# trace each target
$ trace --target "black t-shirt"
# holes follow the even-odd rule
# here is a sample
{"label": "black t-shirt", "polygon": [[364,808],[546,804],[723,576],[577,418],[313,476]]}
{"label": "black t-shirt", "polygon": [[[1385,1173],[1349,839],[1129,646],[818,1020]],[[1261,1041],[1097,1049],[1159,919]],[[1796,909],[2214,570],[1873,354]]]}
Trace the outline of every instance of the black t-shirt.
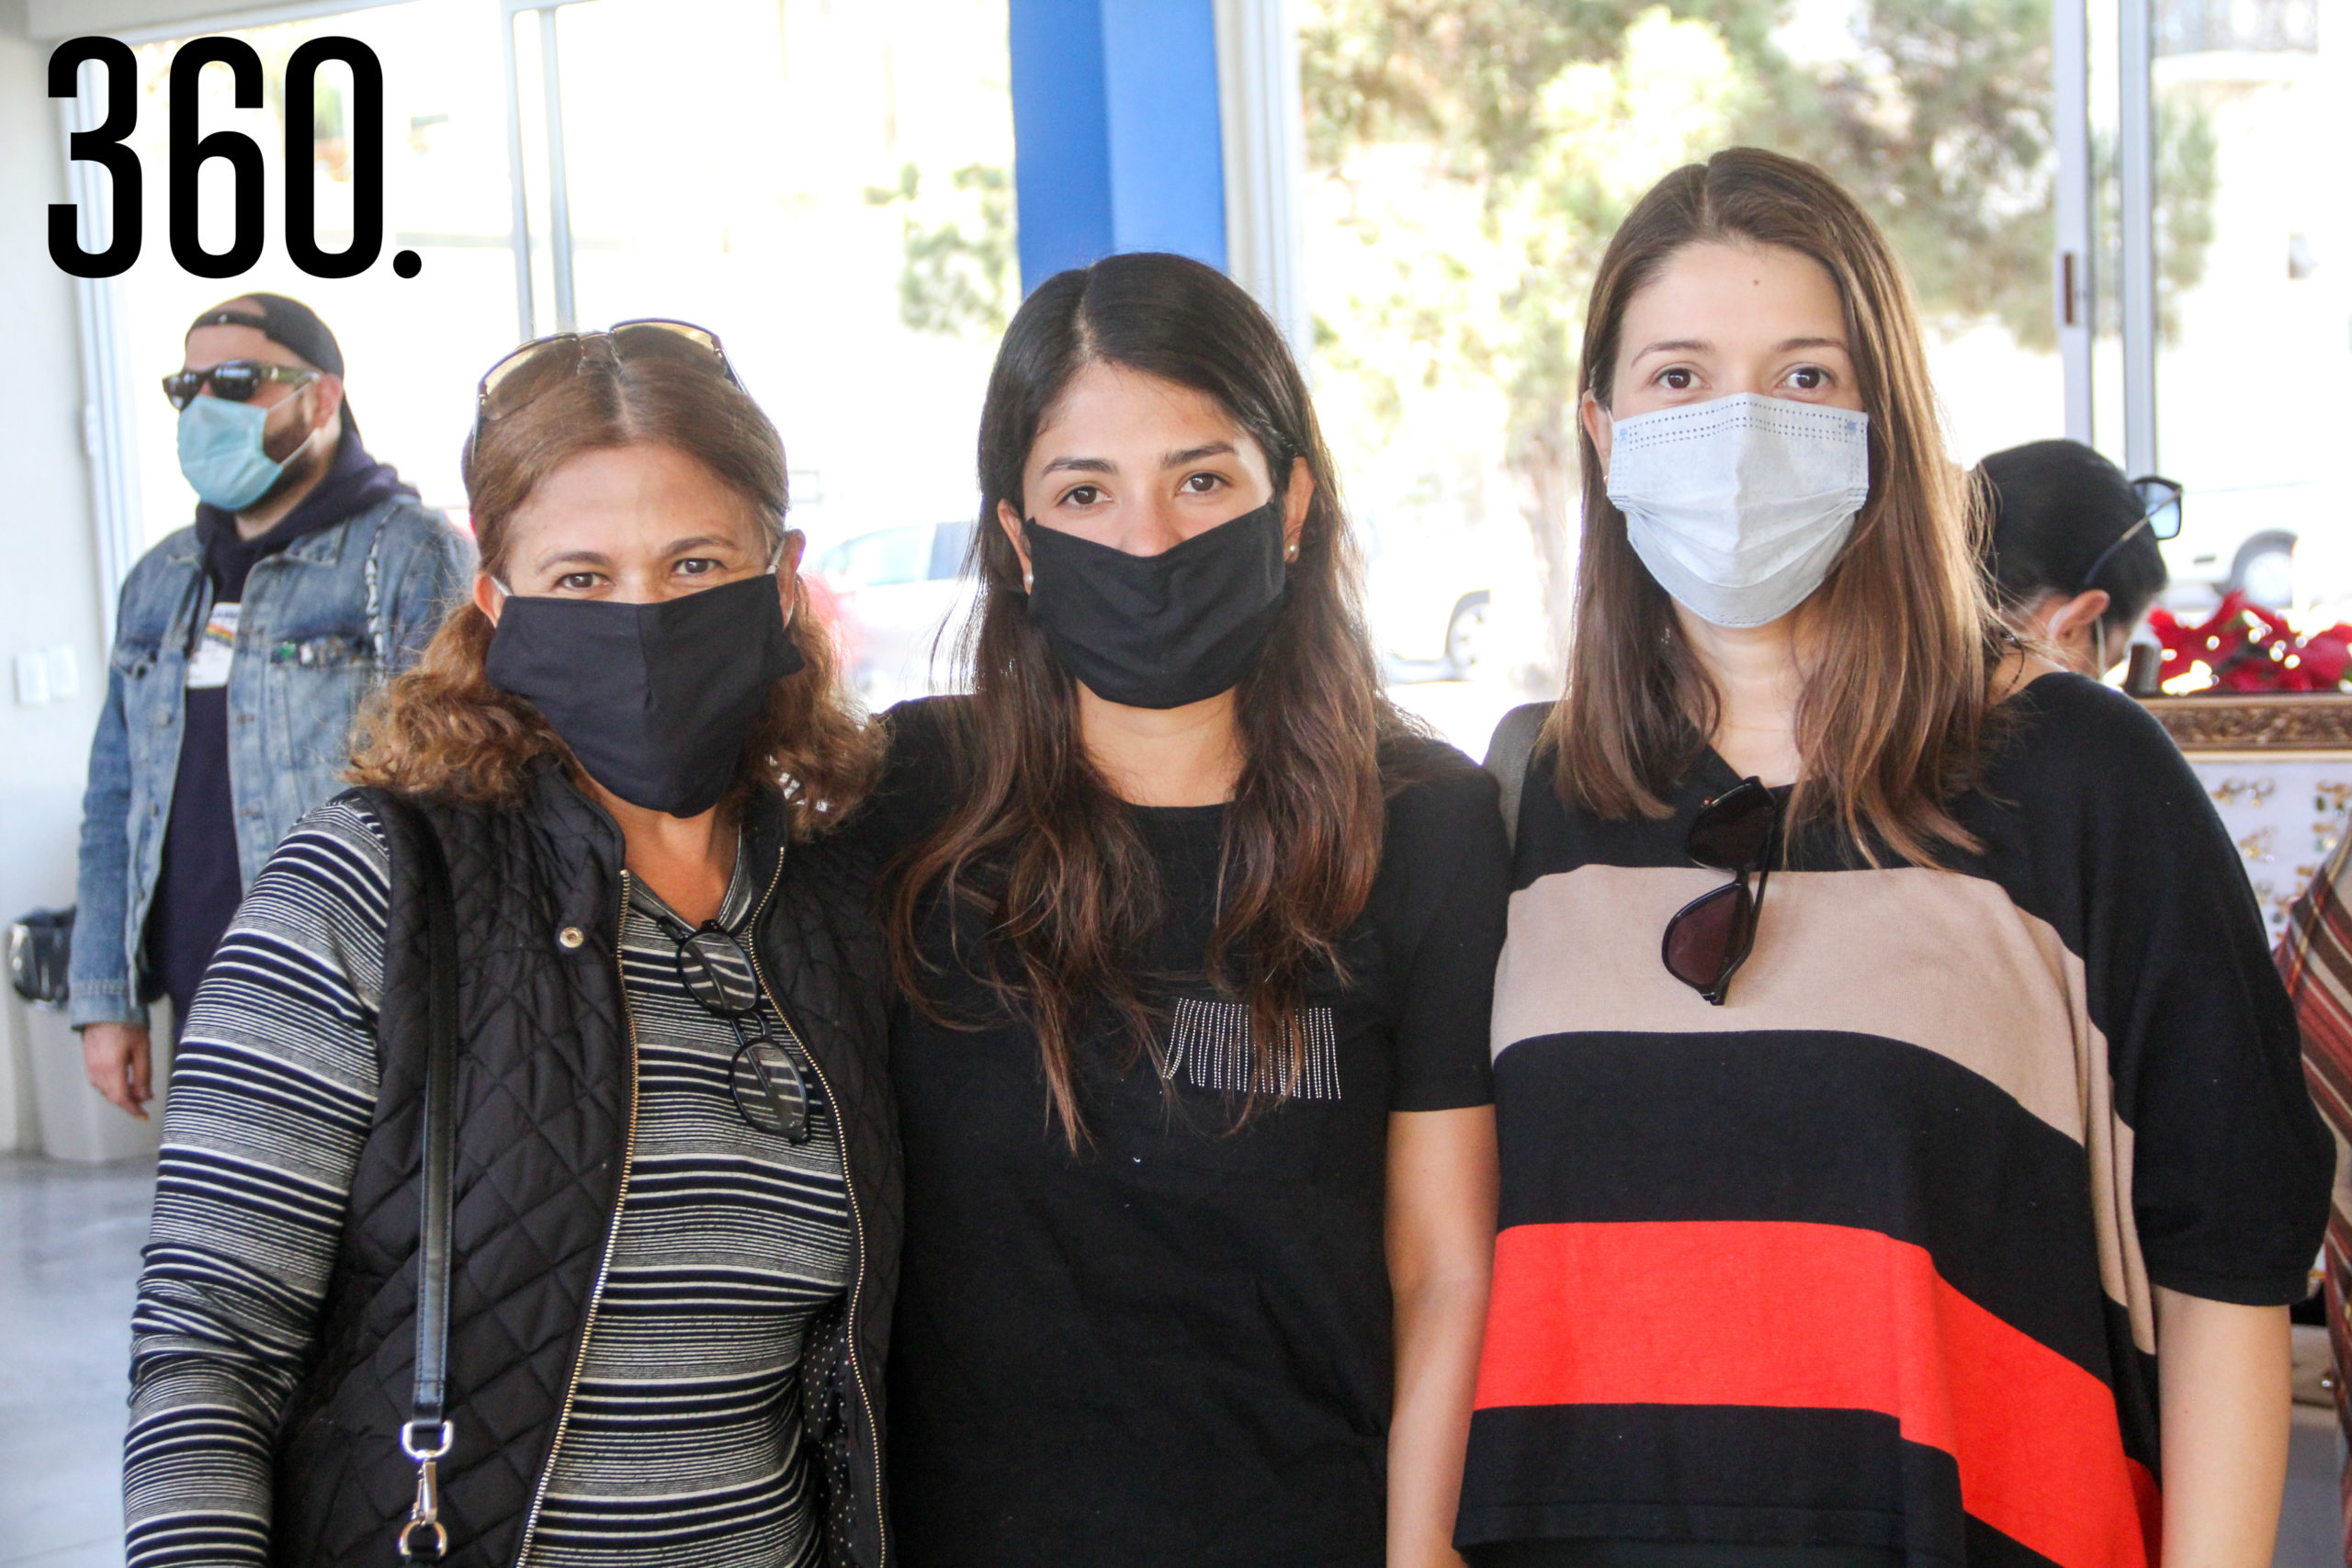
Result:
{"label": "black t-shirt", "polygon": [[[1014,1019],[956,1030],[902,1007],[892,1042],[907,1158],[905,1262],[891,1355],[889,1460],[895,1522],[910,1565],[1378,1565],[1384,1553],[1385,1438],[1391,1398],[1391,1302],[1382,1245],[1388,1115],[1488,1103],[1488,1006],[1507,903],[1508,858],[1490,780],[1451,748],[1415,742],[1410,783],[1392,795],[1381,871],[1366,911],[1343,944],[1351,983],[1309,988],[1310,1064],[1300,1089],[1233,1132],[1227,1083],[1250,1071],[1232,1004],[1194,980],[1153,987],[1165,1021],[1169,1080],[1109,1028],[1081,1046],[1083,1111],[1091,1146],[1073,1156],[1049,1111],[1035,1032]],[[1168,917],[1140,971],[1197,975],[1212,925],[1224,807],[1136,809],[1136,820],[1158,863]],[[921,836],[956,790],[933,702],[894,709],[889,772],[861,828],[894,850]],[[937,995],[958,1018],[989,1010],[971,976],[952,966]],[[926,955],[949,959],[947,916],[934,899],[922,927]],[[986,942],[977,917],[965,916],[964,952]]]}

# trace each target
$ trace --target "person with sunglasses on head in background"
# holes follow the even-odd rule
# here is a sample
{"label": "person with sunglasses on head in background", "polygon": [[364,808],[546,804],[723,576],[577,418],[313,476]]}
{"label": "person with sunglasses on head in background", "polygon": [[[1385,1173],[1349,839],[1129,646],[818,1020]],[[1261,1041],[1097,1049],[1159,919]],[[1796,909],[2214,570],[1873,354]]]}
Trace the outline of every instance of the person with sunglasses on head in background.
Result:
{"label": "person with sunglasses on head in background", "polygon": [[152,1235],[136,1311],[125,1489],[130,1562],[449,1562],[556,1568],[681,1561],[726,1567],[884,1562],[879,1379],[895,1272],[899,1154],[883,1057],[887,961],[863,852],[827,832],[865,786],[873,750],[839,686],[831,636],[808,615],[781,442],[707,331],[663,321],[526,344],[483,380],[465,472],[482,560],[470,600],[363,718],[350,791],[306,818],[254,882],[198,997],[168,1110]]}
{"label": "person with sunglasses on head in background", "polygon": [[2109,459],[2082,443],[2053,438],[1989,454],[1976,469],[1981,496],[1992,520],[1986,545],[1996,607],[2011,626],[2031,636],[2072,670],[2102,680],[2125,658],[2132,633],[2169,581],[2158,543],[2178,533],[2182,495],[2178,484],[2155,475],[2132,481]]}
{"label": "person with sunglasses on head in background", "polygon": [[1884,237],[1843,189],[1806,164],[1737,148],[1668,175],[1631,212],[1603,254],[1587,312],[1581,419],[1585,524],[1565,696],[1506,716],[1491,758],[1515,803],[1515,887],[1494,1005],[1502,1217],[1458,1537],[1475,1567],[1888,1568],[1917,1562],[2261,1567],[2272,1553],[2290,1429],[2288,1303],[2301,1298],[2324,1216],[2334,1153],[2304,1091],[2291,1017],[2236,852],[2165,731],[2130,698],[2022,653],[1986,602],[1959,471],[1945,460],[1915,306]]}
{"label": "person with sunglasses on head in background", "polygon": [[354,711],[377,684],[413,663],[470,575],[471,546],[364,445],[345,389],[343,355],[333,333],[308,307],[282,296],[256,293],[204,311],[187,333],[184,366],[163,382],[176,416],[180,468],[199,499],[193,526],[170,535],[134,565],[120,592],[106,697],[90,758],[82,829],[76,927],[69,973],[69,1021],[81,1031],[87,1077],[108,1100],[142,1121],[154,1089],[148,1004],[168,997],[175,1030],[243,892],[294,821],[337,792]]}
{"label": "person with sunglasses on head in background", "polygon": [[1508,867],[1492,784],[1464,756],[1414,730],[1387,702],[1356,603],[1354,550],[1304,380],[1277,329],[1238,284],[1194,260],[1136,253],[1056,276],[1028,297],[1001,343],[982,416],[970,694],[893,708],[888,766],[863,829],[896,855],[888,910],[906,990],[891,1047],[908,1159],[906,1267],[891,1365],[890,1489],[908,1568],[1446,1564],[1492,1239],[1494,1163],[1485,1039]]}

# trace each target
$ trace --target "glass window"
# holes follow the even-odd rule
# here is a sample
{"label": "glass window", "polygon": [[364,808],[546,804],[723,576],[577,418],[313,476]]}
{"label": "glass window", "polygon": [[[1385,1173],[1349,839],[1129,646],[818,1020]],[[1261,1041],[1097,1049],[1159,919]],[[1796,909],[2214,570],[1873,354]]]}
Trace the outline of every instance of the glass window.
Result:
{"label": "glass window", "polygon": [[2352,143],[2352,33],[2320,28],[2314,0],[2157,0],[2154,77],[2160,186],[2156,407],[2159,466],[2186,487],[2180,536],[2165,547],[2177,587],[2168,596],[2187,613],[2233,587],[2320,626],[2352,612],[2352,500],[2332,467],[2352,413],[2352,216],[2330,151]]}
{"label": "glass window", "polygon": [[923,525],[882,531],[855,537],[828,551],[824,558],[825,570],[845,587],[872,587],[898,585],[923,581],[930,575],[933,525]]}
{"label": "glass window", "polygon": [[929,576],[933,581],[953,579],[959,575],[970,546],[974,525],[967,522],[953,522],[939,525],[933,537]]}
{"label": "glass window", "polygon": [[[471,419],[475,380],[516,338],[507,174],[505,101],[497,7],[469,0],[414,0],[337,16],[232,31],[261,55],[267,83],[262,108],[233,108],[228,70],[208,66],[201,78],[203,129],[239,130],[259,145],[265,164],[266,247],[255,269],[233,281],[195,277],[176,265],[167,241],[169,64],[182,39],[141,45],[141,110],[133,141],[144,166],[145,243],[139,263],[114,282],[131,360],[130,409],[146,544],[192,521],[195,500],[177,469],[175,413],[159,390],[159,378],[180,367],[185,330],[199,310],[247,289],[283,293],[310,303],[333,328],[345,353],[349,401],[371,452],[396,466],[430,504],[465,514],[458,459]],[[283,83],[286,60],[307,39],[335,35],[356,37],[373,48],[384,69],[385,254],[366,275],[343,280],[313,280],[292,267],[283,242]],[[320,72],[312,162],[321,245],[334,251],[347,243],[350,221],[348,71],[332,63]],[[216,251],[230,243],[231,172],[215,160],[201,169],[202,243]],[[415,249],[424,264],[415,279],[398,278],[389,262],[399,248]]]}
{"label": "glass window", "polygon": [[2048,33],[2017,26],[2015,7],[1830,0],[1733,5],[1678,17],[1668,7],[1596,9],[1570,28],[1556,7],[1504,0],[1462,27],[1359,0],[1301,0],[1309,172],[1303,198],[1304,270],[1315,320],[1317,398],[1355,511],[1381,537],[1370,575],[1370,618],[1401,699],[1475,753],[1510,703],[1558,692],[1581,502],[1576,420],[1584,301],[1605,243],[1632,204],[1666,172],[1729,144],[1764,145],[1813,160],[1844,183],[1884,227],[1916,283],[1953,457],[1968,465],[1990,450],[2064,433],[2064,381],[2052,321],[2054,165]]}
{"label": "glass window", "polygon": [[[779,425],[794,468],[795,522],[820,546],[905,516],[969,514],[976,508],[970,455],[995,343],[1017,299],[1007,0],[587,0],[555,12],[578,320],[587,326],[650,314],[679,316],[718,331],[746,385]],[[544,116],[526,110],[534,209],[545,212]],[[518,51],[536,82],[537,22],[518,20]],[[541,291],[542,331],[554,330],[550,299]]]}
{"label": "glass window", "polygon": [[[970,451],[995,339],[1019,296],[1014,248],[1007,0],[587,0],[513,18],[536,319],[521,321],[515,288],[503,8],[492,0],[411,0],[312,19],[234,30],[262,54],[270,85],[264,108],[232,109],[226,70],[204,73],[204,128],[242,130],[264,150],[269,237],[260,266],[233,283],[193,278],[175,265],[165,240],[167,73],[177,39],[140,48],[144,98],[136,144],[147,169],[146,254],[113,286],[134,355],[133,428],[148,541],[190,521],[195,502],[177,471],[173,412],[158,389],[197,311],[245,288],[280,291],[311,303],[338,333],[365,440],[437,505],[464,515],[458,461],[481,371],[525,336],[557,331],[543,27],[554,28],[576,325],[591,329],[636,316],[682,317],[718,333],[746,385],[782,431],[792,468],[793,518],[818,550],[900,517],[968,515],[974,509]],[[282,68],[302,40],[335,33],[360,38],[378,52],[385,80],[387,255],[357,279],[314,281],[293,270],[281,240]],[[315,164],[323,245],[338,247],[350,220],[344,71],[323,72]],[[208,244],[226,245],[227,168],[204,170]],[[389,258],[400,247],[421,254],[421,276],[399,279]]]}

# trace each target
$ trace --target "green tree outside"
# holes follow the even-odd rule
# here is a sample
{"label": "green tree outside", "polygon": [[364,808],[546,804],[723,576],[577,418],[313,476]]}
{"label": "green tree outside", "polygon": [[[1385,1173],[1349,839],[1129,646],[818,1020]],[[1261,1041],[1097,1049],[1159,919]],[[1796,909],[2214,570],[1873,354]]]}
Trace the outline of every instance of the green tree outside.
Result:
{"label": "green tree outside", "polygon": [[974,164],[954,170],[943,193],[935,183],[926,194],[922,170],[911,161],[903,165],[896,186],[866,188],[868,205],[901,208],[904,260],[899,284],[900,322],[911,330],[950,336],[993,338],[1001,334],[1019,296],[1012,172],[1002,166]]}
{"label": "green tree outside", "polygon": [[[1544,617],[1554,649],[1563,644],[1571,604],[1581,314],[1600,254],[1631,203],[1668,170],[1730,143],[1763,145],[1815,162],[1843,182],[1883,225],[1908,266],[1927,320],[1947,334],[1998,322],[2026,349],[2049,350],[2054,170],[2048,0],[1862,0],[1850,49],[1830,61],[1792,60],[1781,42],[1791,5],[1724,0],[1307,0],[1303,45],[1308,162],[1375,263],[1356,270],[1346,298],[1318,299],[1317,344],[1328,372],[1374,441],[1421,425],[1421,404],[1474,384],[1491,393],[1502,455],[1543,572]],[[2196,104],[2183,100],[2161,116],[2162,282],[2173,290],[2195,284],[2211,232],[2213,135]],[[1464,220],[1416,222],[1412,208],[1444,201],[1450,186]]]}

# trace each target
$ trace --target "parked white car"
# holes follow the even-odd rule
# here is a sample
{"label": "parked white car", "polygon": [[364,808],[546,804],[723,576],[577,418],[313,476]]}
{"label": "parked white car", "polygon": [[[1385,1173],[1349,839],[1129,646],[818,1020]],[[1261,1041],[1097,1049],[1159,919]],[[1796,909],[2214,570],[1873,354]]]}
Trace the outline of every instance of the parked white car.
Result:
{"label": "parked white car", "polygon": [[953,641],[973,595],[961,573],[973,526],[968,520],[901,525],[854,536],[820,552],[811,569],[833,600],[851,684],[876,711],[895,702],[953,689]]}
{"label": "parked white car", "polygon": [[1375,643],[1393,681],[1507,679],[1528,657],[1526,630],[1513,613],[1535,572],[1523,525],[1514,517],[1480,524],[1418,519],[1377,524],[1359,520],[1359,534],[1369,563],[1366,612]]}
{"label": "parked white car", "polygon": [[2320,515],[2329,498],[2324,487],[2310,480],[2233,487],[2186,487],[2183,497],[2179,534],[2161,546],[2171,584],[2165,596],[2166,603],[2185,608],[2242,587],[2256,604],[2284,609],[2301,598],[2340,598],[2352,589],[2352,581],[2324,583],[2299,580],[2328,565],[2316,558],[2299,563],[2299,555],[2314,556],[2305,547],[2340,532],[2346,519]]}

